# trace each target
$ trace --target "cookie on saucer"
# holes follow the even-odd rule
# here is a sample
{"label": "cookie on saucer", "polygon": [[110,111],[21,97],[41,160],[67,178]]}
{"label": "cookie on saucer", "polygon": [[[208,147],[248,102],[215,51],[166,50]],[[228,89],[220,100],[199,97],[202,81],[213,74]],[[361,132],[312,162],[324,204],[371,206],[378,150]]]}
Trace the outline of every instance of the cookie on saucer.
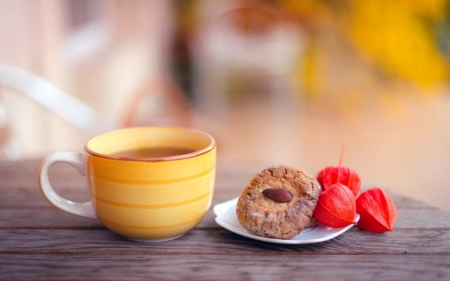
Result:
{"label": "cookie on saucer", "polygon": [[282,239],[290,239],[297,235],[304,229],[310,227],[315,226],[318,222],[313,218],[313,214],[320,192],[320,187],[318,182],[309,174],[302,170],[284,166],[275,166],[264,170],[254,176],[237,201],[236,212],[239,221],[243,227],[253,234],[264,237]]}

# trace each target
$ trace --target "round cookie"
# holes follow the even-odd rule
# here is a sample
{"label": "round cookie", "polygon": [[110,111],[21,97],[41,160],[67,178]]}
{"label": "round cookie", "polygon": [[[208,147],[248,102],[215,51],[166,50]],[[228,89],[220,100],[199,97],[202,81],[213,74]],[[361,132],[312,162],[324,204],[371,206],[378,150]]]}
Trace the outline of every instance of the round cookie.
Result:
{"label": "round cookie", "polygon": [[290,239],[298,234],[305,228],[316,225],[317,221],[313,218],[313,214],[320,192],[320,187],[317,181],[310,175],[304,171],[285,166],[275,166],[264,170],[254,176],[237,201],[236,212],[239,221],[243,227],[253,234],[264,237],[283,239]]}

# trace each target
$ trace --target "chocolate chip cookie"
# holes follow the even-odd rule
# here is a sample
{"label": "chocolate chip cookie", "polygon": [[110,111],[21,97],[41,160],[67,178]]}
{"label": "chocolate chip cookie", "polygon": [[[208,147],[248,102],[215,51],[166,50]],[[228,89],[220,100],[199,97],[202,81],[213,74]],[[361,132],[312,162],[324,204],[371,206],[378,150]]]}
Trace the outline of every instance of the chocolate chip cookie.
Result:
{"label": "chocolate chip cookie", "polygon": [[318,223],[313,217],[313,213],[320,193],[320,187],[317,181],[310,175],[304,171],[285,166],[275,166],[264,170],[254,176],[241,195],[238,200],[236,208],[237,217],[242,226],[250,232],[258,236],[281,239],[290,239],[298,234],[305,228],[314,226]]}

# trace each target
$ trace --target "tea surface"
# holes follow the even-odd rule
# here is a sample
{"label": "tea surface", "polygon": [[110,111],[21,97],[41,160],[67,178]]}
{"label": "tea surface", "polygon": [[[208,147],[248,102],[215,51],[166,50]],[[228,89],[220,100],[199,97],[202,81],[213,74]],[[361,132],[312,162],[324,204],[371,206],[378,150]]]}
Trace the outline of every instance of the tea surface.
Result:
{"label": "tea surface", "polygon": [[111,156],[122,158],[145,159],[158,158],[172,156],[187,154],[196,151],[196,150],[188,148],[174,147],[159,147],[157,148],[151,148],[133,149],[121,151],[111,154]]}

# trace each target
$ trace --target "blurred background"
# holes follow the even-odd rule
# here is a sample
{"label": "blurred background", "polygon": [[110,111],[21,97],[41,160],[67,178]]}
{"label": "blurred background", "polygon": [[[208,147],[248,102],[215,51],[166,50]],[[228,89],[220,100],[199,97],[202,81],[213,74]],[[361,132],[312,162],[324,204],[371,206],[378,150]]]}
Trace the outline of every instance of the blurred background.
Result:
{"label": "blurred background", "polygon": [[338,164],[342,144],[346,146],[344,165],[356,170],[367,187],[378,186],[449,211],[450,187],[450,0],[444,0],[262,0],[258,1],[200,0],[15,0],[0,0],[0,160],[11,161],[41,159],[51,152],[63,150],[82,151],[84,143],[94,135],[119,127],[147,125],[175,125],[190,126],[207,131],[217,139],[219,162],[251,164],[261,168],[281,164],[302,168],[314,175],[325,166]]}

